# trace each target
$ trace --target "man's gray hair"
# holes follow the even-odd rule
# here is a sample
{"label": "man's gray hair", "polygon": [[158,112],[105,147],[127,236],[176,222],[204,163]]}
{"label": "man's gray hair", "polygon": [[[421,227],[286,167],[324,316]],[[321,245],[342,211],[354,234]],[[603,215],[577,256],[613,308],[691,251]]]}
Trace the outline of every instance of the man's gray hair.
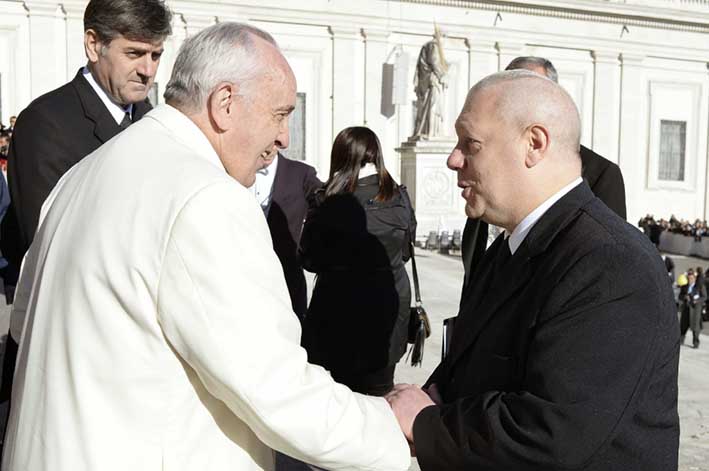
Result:
{"label": "man's gray hair", "polygon": [[558,84],[558,74],[552,62],[545,58],[532,56],[522,56],[514,59],[508,65],[505,70],[525,69],[530,70],[534,68],[541,68],[545,71],[545,76]]}
{"label": "man's gray hair", "polygon": [[247,96],[255,79],[260,78],[269,66],[260,57],[254,45],[254,37],[258,37],[278,47],[276,42],[269,33],[249,25],[233,22],[224,22],[212,26],[187,39],[181,47],[164,94],[165,101],[184,110],[196,111],[204,107],[208,97],[220,83],[229,82],[239,85],[239,95]]}

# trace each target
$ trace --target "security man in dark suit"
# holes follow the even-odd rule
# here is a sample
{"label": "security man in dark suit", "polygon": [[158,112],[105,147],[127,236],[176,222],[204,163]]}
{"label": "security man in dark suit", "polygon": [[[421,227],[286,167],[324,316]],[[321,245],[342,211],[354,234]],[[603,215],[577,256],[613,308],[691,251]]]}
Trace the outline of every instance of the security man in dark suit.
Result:
{"label": "security man in dark suit", "polygon": [[[618,165],[606,159],[585,146],[581,145],[582,176],[596,196],[612,210],[622,218],[626,219],[625,187],[621,171]],[[478,219],[468,219],[464,228],[461,245],[461,249],[465,275],[464,284],[468,283],[487,246],[488,234],[488,227],[486,223]],[[505,70],[526,69],[544,76],[558,83],[558,74],[552,63],[545,58],[529,56],[521,56],[511,61]]]}
{"label": "security man in dark suit", "polygon": [[457,173],[468,216],[506,229],[485,253],[474,283],[465,287],[448,354],[422,388],[398,384],[388,398],[404,432],[412,444],[422,471],[458,470],[517,471],[574,469],[580,471],[674,471],[678,466],[679,420],[677,408],[679,339],[673,295],[664,264],[650,240],[601,203],[581,177],[580,118],[571,96],[553,81],[524,69],[493,74],[472,87],[455,127],[459,140],[447,163]]}
{"label": "security man in dark suit", "polygon": [[297,255],[303,224],[308,208],[308,198],[324,184],[317,178],[315,169],[306,163],[290,159],[275,151],[272,155],[264,156],[265,167],[256,174],[256,182],[252,188],[265,214],[273,242],[273,248],[281,263],[292,303],[293,310],[302,322],[307,310],[307,286],[302,265]]}
{"label": "security man in dark suit", "polygon": [[[149,111],[151,107],[147,100],[163,50],[163,42],[171,32],[172,14],[162,0],[90,0],[84,14],[84,46],[88,61],[72,81],[36,99],[19,114],[12,137],[8,159],[8,180],[11,198],[11,205],[2,223],[1,234],[2,252],[9,264],[5,274],[6,295],[11,303],[22,259],[36,232],[42,203],[63,174],[71,167]],[[17,345],[8,335],[3,374],[2,397],[9,397]]]}

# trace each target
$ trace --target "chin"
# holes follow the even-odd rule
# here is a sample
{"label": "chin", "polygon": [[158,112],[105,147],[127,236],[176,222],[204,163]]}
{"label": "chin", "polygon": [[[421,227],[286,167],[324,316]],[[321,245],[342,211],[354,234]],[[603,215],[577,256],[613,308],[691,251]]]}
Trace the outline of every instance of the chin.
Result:
{"label": "chin", "polygon": [[465,213],[468,218],[475,219],[479,219],[483,215],[483,211],[479,210],[479,209],[466,204],[465,209]]}
{"label": "chin", "polygon": [[126,98],[126,102],[129,104],[132,104],[144,101],[147,98],[148,92],[147,88],[145,91],[142,91],[134,93],[128,94]]}

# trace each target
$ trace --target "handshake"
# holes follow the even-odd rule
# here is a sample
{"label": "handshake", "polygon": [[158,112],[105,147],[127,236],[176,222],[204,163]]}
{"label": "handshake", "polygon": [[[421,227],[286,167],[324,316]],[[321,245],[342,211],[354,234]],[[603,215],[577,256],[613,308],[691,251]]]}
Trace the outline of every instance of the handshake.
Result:
{"label": "handshake", "polygon": [[410,384],[397,384],[385,397],[397,419],[402,431],[409,443],[411,451],[411,456],[416,456],[414,444],[413,429],[414,422],[418,414],[424,409],[430,406],[442,404],[442,400],[437,388],[436,384],[431,384],[428,388],[424,389],[418,386]]}

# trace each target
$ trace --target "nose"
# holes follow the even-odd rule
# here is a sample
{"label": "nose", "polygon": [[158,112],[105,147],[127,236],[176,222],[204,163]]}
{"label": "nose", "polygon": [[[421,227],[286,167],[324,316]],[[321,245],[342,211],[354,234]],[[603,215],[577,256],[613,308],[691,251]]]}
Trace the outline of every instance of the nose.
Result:
{"label": "nose", "polygon": [[150,78],[154,76],[156,72],[159,63],[159,59],[155,61],[151,55],[151,54],[145,54],[138,63],[136,71],[142,77],[146,78]]}
{"label": "nose", "polygon": [[463,154],[458,147],[455,147],[447,159],[447,167],[451,170],[456,171],[462,169],[464,162],[464,158]]}
{"label": "nose", "polygon": [[276,137],[275,143],[278,148],[283,149],[287,148],[289,144],[289,132],[288,117],[284,117],[281,122],[278,135]]}

